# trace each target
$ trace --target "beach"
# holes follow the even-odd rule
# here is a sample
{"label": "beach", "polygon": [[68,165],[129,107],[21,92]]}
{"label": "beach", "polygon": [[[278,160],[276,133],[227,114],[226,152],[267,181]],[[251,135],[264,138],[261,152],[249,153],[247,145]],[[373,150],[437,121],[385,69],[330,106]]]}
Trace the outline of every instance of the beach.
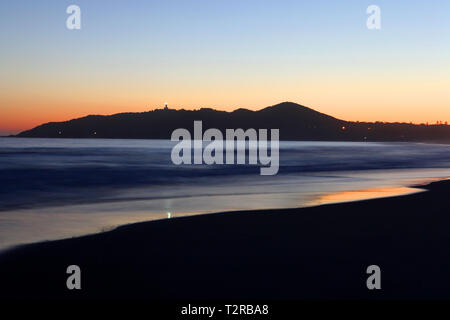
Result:
{"label": "beach", "polygon": [[[0,1],[1,40],[0,111],[0,305],[38,313],[35,307],[68,305],[58,317],[76,311],[85,300],[101,310],[115,313],[123,300],[144,306],[139,316],[161,319],[251,317],[255,319],[291,319],[304,313],[303,305],[312,303],[315,313],[336,308],[318,308],[316,301],[338,301],[333,305],[355,305],[354,301],[370,301],[364,317],[378,307],[371,301],[414,300],[450,300],[450,97],[448,88],[450,71],[450,1],[382,1],[370,4],[359,1],[79,1],[72,3],[49,1]],[[140,308],[126,306],[126,316]]]}
{"label": "beach", "polygon": [[[139,299],[156,301],[173,300],[260,300],[431,299],[450,298],[450,257],[448,249],[450,238],[449,225],[450,181],[445,180],[420,187],[427,191],[403,196],[325,205],[307,208],[242,211],[184,217],[132,224],[107,232],[76,238],[32,244],[9,250],[0,255],[1,299]],[[82,273],[82,290],[68,290],[66,286],[66,270],[69,265],[79,265]],[[366,270],[369,265],[378,265],[381,270],[381,290],[368,290],[366,284],[368,276]]]}
{"label": "beach", "polygon": [[169,157],[175,142],[159,140],[2,138],[0,142],[0,251],[17,245],[82,236],[116,228],[126,224],[177,217],[219,212],[295,208],[316,206],[329,203],[406,194],[416,191],[408,186],[427,183],[450,176],[450,149],[448,145],[415,143],[363,142],[280,141],[280,172],[275,176],[260,176],[259,166],[247,165],[174,165]]}

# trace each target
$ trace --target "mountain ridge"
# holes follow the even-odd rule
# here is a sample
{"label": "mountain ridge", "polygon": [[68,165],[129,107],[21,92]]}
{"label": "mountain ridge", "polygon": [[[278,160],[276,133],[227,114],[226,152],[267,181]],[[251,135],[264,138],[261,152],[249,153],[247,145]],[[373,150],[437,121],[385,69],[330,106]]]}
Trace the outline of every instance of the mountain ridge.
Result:
{"label": "mountain ridge", "polygon": [[230,112],[217,110],[210,108],[203,108],[195,110],[156,109],[151,111],[133,113],[127,112],[110,115],[91,115],[62,122],[49,122],[19,133],[16,137],[63,138],[110,138],[133,139],[170,139],[172,131],[181,127],[193,132],[193,122],[200,119],[203,123],[203,130],[210,128],[216,128],[224,132],[228,128],[280,129],[280,140],[344,141],[427,141],[446,142],[450,141],[450,126],[441,124],[437,125],[420,125],[404,123],[366,122],[352,122],[339,119],[302,105],[290,102],[283,102],[256,111],[240,108]]}

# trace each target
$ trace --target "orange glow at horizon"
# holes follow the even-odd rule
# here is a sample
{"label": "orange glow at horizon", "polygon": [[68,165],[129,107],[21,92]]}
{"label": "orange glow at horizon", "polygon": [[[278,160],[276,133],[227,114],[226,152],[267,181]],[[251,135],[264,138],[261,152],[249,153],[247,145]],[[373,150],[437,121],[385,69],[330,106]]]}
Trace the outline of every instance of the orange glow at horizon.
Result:
{"label": "orange glow at horizon", "polygon": [[[77,105],[70,109],[70,104],[64,103],[58,103],[54,106],[49,104],[45,105],[34,104],[33,107],[25,106],[18,106],[14,108],[2,109],[0,112],[0,130],[18,132],[30,129],[42,124],[50,122],[62,122],[90,115],[109,115],[118,113],[133,112],[145,112],[165,107],[163,100],[146,105],[140,104],[135,107],[130,107],[122,104],[105,106],[101,104],[84,104],[82,108]],[[378,121],[387,122],[401,122],[418,124],[427,123],[434,124],[438,121],[446,122],[450,120],[444,119],[437,117],[429,117],[424,118],[407,116],[403,117],[396,116],[391,115],[384,118],[375,115],[362,117],[340,112],[331,113],[307,104],[295,101],[289,101],[309,107],[315,110],[346,121],[374,122]],[[288,100],[280,100],[271,102],[258,106],[238,105],[230,107],[223,106],[219,104],[181,104],[173,105],[169,103],[169,108],[174,109],[182,109],[191,110],[203,108],[211,108],[226,111],[232,111],[240,108],[244,108],[252,110],[257,110],[286,101]]]}
{"label": "orange glow at horizon", "polygon": [[365,23],[367,17],[366,8],[356,0],[337,5],[332,1],[325,7],[321,1],[289,1],[284,6],[277,1],[211,1],[206,5],[201,1],[186,2],[158,1],[116,1],[105,12],[105,6],[98,1],[78,0],[83,8],[82,29],[69,31],[65,24],[66,15],[64,6],[50,1],[37,5],[26,5],[21,1],[0,2],[2,17],[0,61],[0,133],[27,130],[44,123],[64,121],[93,114],[106,115],[124,112],[141,112],[163,107],[166,100],[173,109],[191,109],[208,108],[230,111],[240,108],[257,110],[286,101],[297,103],[342,120],[368,122],[386,122],[423,123],[450,122],[450,39],[449,1],[410,1],[407,6],[398,1],[383,1],[383,27],[379,30],[368,30]]}
{"label": "orange glow at horizon", "polygon": [[385,82],[380,76],[370,80],[355,78],[341,79],[312,77],[307,80],[300,78],[288,78],[283,80],[270,82],[251,78],[251,76],[242,74],[242,78],[230,79],[216,79],[209,82],[203,80],[189,81],[184,77],[173,79],[172,83],[155,83],[148,79],[133,79],[112,80],[108,82],[93,80],[84,82],[77,78],[65,83],[58,83],[57,79],[46,79],[40,82],[36,80],[10,84],[0,99],[0,131],[5,130],[17,132],[30,129],[43,123],[64,121],[93,114],[106,115],[124,112],[141,112],[163,107],[165,102],[169,102],[169,108],[184,109],[214,108],[220,110],[230,111],[240,108],[257,110],[286,101],[294,102],[343,120],[373,122],[377,121],[390,122],[436,123],[436,121],[450,121],[450,97],[447,84],[443,77],[437,77],[431,85],[425,85],[420,81],[393,79]]}

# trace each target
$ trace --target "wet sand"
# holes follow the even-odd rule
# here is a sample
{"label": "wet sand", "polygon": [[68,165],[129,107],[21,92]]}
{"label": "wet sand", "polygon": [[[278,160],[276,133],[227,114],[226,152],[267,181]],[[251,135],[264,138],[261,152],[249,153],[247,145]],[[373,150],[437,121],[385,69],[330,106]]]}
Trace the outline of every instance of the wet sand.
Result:
{"label": "wet sand", "polygon": [[[226,299],[230,300],[255,299],[273,300],[360,299],[450,299],[450,180],[431,183],[424,187],[427,192],[395,197],[326,205],[307,208],[233,212],[175,218],[127,225],[108,232],[77,238],[28,245],[5,252],[0,257],[0,299],[92,299],[207,300]],[[82,269],[82,289],[69,291],[66,287],[66,267],[76,264]],[[381,290],[368,290],[366,286],[366,267],[377,264],[381,269]]]}

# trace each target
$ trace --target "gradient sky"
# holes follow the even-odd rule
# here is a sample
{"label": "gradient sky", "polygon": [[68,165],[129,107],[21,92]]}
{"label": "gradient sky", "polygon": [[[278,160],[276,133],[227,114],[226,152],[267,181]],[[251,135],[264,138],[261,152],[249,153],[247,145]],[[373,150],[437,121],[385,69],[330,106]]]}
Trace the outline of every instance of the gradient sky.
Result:
{"label": "gradient sky", "polygon": [[[450,0],[371,0],[314,0],[309,1],[261,0],[160,0],[156,1],[118,0],[57,0],[37,1],[9,0],[0,2],[0,134],[17,132],[48,121],[61,121],[90,114],[109,114],[128,111],[143,111],[161,107],[167,101],[171,107],[190,109],[204,107],[232,110],[240,107],[258,109],[284,101],[293,101],[345,120],[425,122],[450,121]],[[71,4],[80,5],[82,13],[82,30],[66,30],[66,7]],[[381,7],[382,30],[376,31],[366,29],[366,9],[371,3]]]}

